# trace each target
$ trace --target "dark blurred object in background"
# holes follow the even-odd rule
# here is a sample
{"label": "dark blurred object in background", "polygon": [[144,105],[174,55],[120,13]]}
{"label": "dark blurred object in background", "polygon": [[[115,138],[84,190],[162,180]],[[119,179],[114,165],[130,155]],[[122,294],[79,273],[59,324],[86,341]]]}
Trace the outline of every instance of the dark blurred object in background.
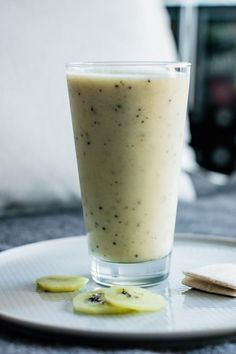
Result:
{"label": "dark blurred object in background", "polygon": [[177,2],[167,1],[167,8],[170,14],[172,28],[181,59],[191,61],[193,65],[192,76],[192,84],[190,96],[190,105],[189,109],[191,136],[191,144],[195,150],[197,162],[203,167],[211,171],[219,172],[225,174],[229,174],[236,169],[236,47],[236,2],[224,2],[224,7],[220,1],[211,2],[205,1],[191,6],[187,0],[185,6],[183,0],[180,7]]}

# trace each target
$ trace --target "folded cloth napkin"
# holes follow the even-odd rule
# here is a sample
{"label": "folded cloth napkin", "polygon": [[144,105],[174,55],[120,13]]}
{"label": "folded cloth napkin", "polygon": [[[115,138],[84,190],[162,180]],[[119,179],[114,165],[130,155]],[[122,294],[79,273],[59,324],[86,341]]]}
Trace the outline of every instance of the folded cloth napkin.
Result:
{"label": "folded cloth napkin", "polygon": [[197,289],[207,292],[212,293],[229,296],[236,297],[236,264],[214,264],[210,265],[204,266],[188,271],[184,271],[185,277],[182,281],[183,284],[191,287]]}

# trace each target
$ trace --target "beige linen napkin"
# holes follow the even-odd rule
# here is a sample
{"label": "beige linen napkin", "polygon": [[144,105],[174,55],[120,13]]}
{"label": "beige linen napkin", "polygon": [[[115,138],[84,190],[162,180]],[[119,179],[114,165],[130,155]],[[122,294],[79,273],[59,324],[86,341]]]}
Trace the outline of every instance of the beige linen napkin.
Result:
{"label": "beige linen napkin", "polygon": [[188,271],[184,271],[185,277],[182,281],[182,284],[186,285],[193,288],[207,292],[212,293],[234,297],[236,297],[236,264],[213,264],[193,269]]}

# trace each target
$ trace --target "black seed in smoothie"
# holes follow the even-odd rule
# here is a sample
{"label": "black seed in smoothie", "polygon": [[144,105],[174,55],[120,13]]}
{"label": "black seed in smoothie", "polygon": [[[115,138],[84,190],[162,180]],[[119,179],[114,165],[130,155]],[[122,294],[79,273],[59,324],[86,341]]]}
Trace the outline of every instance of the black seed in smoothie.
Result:
{"label": "black seed in smoothie", "polygon": [[118,126],[122,126],[121,122],[120,124],[119,122]]}
{"label": "black seed in smoothie", "polygon": [[170,100],[169,98],[169,103],[172,102],[171,98]]}
{"label": "black seed in smoothie", "polygon": [[116,108],[114,108],[114,111],[117,112],[119,110]]}
{"label": "black seed in smoothie", "polygon": [[88,140],[87,145],[90,145],[92,143],[89,141]]}
{"label": "black seed in smoothie", "polygon": [[119,88],[119,85],[117,84],[113,86],[116,88]]}
{"label": "black seed in smoothie", "polygon": [[139,108],[138,107],[138,111],[141,111],[143,109]]}
{"label": "black seed in smoothie", "polygon": [[139,116],[140,115],[136,115],[137,119]]}
{"label": "black seed in smoothie", "polygon": [[101,206],[99,206],[98,209],[101,210],[104,208]]}
{"label": "black seed in smoothie", "polygon": [[118,181],[114,181],[115,184],[118,184]]}
{"label": "black seed in smoothie", "polygon": [[121,224],[122,222],[120,219],[118,223]]}
{"label": "black seed in smoothie", "polygon": [[82,137],[85,135],[81,134],[81,138]]}
{"label": "black seed in smoothie", "polygon": [[144,121],[144,120],[142,120],[141,122],[143,125]]}
{"label": "black seed in smoothie", "polygon": [[94,121],[95,126],[97,123],[97,121]]}
{"label": "black seed in smoothie", "polygon": [[138,205],[141,205],[141,201],[139,199],[137,202]]}
{"label": "black seed in smoothie", "polygon": [[116,218],[118,218],[118,215],[116,214],[113,216]]}
{"label": "black seed in smoothie", "polygon": [[94,223],[96,227],[99,227],[99,223],[95,221]]}
{"label": "black seed in smoothie", "polygon": [[149,79],[146,81],[149,83],[152,81]]}
{"label": "black seed in smoothie", "polygon": [[138,258],[139,257],[138,254],[135,254],[135,258]]}
{"label": "black seed in smoothie", "polygon": [[102,89],[100,87],[99,92],[102,92]]}
{"label": "black seed in smoothie", "polygon": [[78,93],[79,97],[81,94],[79,91]]}
{"label": "black seed in smoothie", "polygon": [[128,89],[131,90],[132,88],[132,86],[128,86]]}
{"label": "black seed in smoothie", "polygon": [[99,245],[96,245],[97,250],[99,247]]}
{"label": "black seed in smoothie", "polygon": [[93,215],[95,214],[91,211],[90,214]]}
{"label": "black seed in smoothie", "polygon": [[113,245],[116,245],[118,243],[114,242],[113,241]]}
{"label": "black seed in smoothie", "polygon": [[106,231],[106,228],[104,227],[101,228],[105,231]]}
{"label": "black seed in smoothie", "polygon": [[115,236],[117,237],[118,235],[116,232]]}
{"label": "black seed in smoothie", "polygon": [[94,111],[94,109],[92,105],[90,109],[92,111]]}
{"label": "black seed in smoothie", "polygon": [[119,108],[122,108],[122,105],[121,104],[117,104],[118,109]]}
{"label": "black seed in smoothie", "polygon": [[140,227],[140,225],[141,224],[137,223],[137,227]]}

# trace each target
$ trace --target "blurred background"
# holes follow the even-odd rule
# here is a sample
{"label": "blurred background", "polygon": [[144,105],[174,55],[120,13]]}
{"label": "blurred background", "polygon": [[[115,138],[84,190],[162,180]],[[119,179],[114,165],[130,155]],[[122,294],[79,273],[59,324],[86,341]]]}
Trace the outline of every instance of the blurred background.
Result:
{"label": "blurred background", "polygon": [[[184,60],[192,63],[190,95],[183,156],[182,170],[180,178],[179,199],[194,206],[201,202],[208,203],[212,194],[216,196],[225,191],[231,195],[236,189],[236,107],[235,103],[236,87],[236,1],[216,1],[125,0],[51,0],[47,1],[29,0],[0,0],[0,160],[0,215],[11,215],[17,213],[78,207],[80,203],[79,186],[65,74],[65,63],[75,61],[133,60],[166,61]],[[221,205],[231,205],[229,201],[224,199]]]}
{"label": "blurred background", "polygon": [[171,20],[171,26],[180,58],[192,62],[192,68],[191,87],[189,105],[189,111],[191,138],[190,143],[194,150],[197,163],[206,170],[218,172],[226,175],[231,174],[236,168],[236,107],[235,103],[236,85],[236,1],[169,1],[165,1]]}

